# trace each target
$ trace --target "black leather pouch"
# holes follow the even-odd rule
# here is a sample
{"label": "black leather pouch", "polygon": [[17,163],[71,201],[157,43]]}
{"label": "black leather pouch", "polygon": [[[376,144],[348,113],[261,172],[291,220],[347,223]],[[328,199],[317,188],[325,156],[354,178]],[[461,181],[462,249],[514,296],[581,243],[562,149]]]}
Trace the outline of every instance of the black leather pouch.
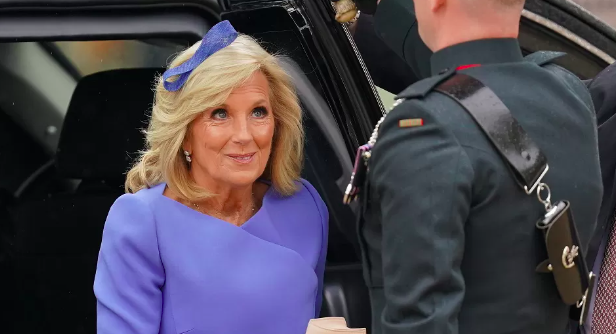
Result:
{"label": "black leather pouch", "polygon": [[570,205],[568,201],[559,201],[553,205],[551,209],[546,213],[544,217],[537,222],[537,226],[543,233],[547,251],[548,259],[544,264],[547,264],[547,270],[553,274],[557,288],[563,301],[569,305],[574,305],[582,299],[588,287],[588,283],[589,273],[581,251],[577,230],[570,209]]}

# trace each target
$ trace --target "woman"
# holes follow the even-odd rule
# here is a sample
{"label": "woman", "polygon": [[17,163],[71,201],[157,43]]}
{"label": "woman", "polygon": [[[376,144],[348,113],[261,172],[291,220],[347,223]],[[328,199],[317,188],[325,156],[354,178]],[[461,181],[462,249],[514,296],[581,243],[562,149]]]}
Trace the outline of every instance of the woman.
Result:
{"label": "woman", "polygon": [[328,213],[323,202],[310,183],[299,179],[302,158],[303,138],[300,108],[290,80],[273,57],[248,36],[238,35],[225,20],[213,27],[203,40],[179,55],[157,84],[155,101],[147,134],[147,149],[127,175],[126,188],[128,193],[120,197],[111,208],[105,226],[94,287],[98,303],[98,333],[192,333],[254,333],[283,334],[304,333],[310,319],[318,316],[327,243]]}

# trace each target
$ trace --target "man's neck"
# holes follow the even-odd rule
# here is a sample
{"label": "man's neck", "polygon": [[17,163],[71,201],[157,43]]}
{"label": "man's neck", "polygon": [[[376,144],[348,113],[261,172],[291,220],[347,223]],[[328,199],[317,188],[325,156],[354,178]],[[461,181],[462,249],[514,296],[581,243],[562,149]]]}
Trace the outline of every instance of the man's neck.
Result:
{"label": "man's neck", "polygon": [[517,38],[519,34],[519,23],[513,24],[508,24],[507,22],[488,24],[470,21],[463,24],[449,25],[439,31],[439,36],[436,36],[435,41],[431,47],[432,51],[436,52],[450,46],[472,41],[485,39],[506,38]]}

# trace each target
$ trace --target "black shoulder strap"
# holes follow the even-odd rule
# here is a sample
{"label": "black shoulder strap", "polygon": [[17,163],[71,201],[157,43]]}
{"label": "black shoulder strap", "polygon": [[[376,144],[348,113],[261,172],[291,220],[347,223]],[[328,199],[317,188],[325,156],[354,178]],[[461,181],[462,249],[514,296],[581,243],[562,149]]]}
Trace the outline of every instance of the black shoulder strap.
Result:
{"label": "black shoulder strap", "polygon": [[439,84],[450,77],[455,74],[455,70],[450,70],[439,75],[428,78],[417,82],[407,88],[395,97],[397,99],[404,99],[423,98],[429,93]]}
{"label": "black shoulder strap", "polygon": [[460,104],[474,119],[494,145],[501,156],[513,170],[516,181],[529,195],[534,190],[548,170],[547,159],[536,144],[524,130],[513,116],[510,111],[493,91],[477,79],[463,73],[457,73],[439,85],[434,89],[450,97]]}

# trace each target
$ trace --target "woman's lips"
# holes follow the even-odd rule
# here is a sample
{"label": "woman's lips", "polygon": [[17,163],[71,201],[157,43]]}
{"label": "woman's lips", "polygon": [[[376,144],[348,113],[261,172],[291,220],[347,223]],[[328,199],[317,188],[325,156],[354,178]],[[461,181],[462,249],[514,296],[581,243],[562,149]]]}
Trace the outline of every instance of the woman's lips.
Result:
{"label": "woman's lips", "polygon": [[242,164],[246,164],[251,163],[255,154],[256,153],[253,153],[249,154],[244,154],[238,155],[232,154],[226,155],[230,158],[236,162]]}

